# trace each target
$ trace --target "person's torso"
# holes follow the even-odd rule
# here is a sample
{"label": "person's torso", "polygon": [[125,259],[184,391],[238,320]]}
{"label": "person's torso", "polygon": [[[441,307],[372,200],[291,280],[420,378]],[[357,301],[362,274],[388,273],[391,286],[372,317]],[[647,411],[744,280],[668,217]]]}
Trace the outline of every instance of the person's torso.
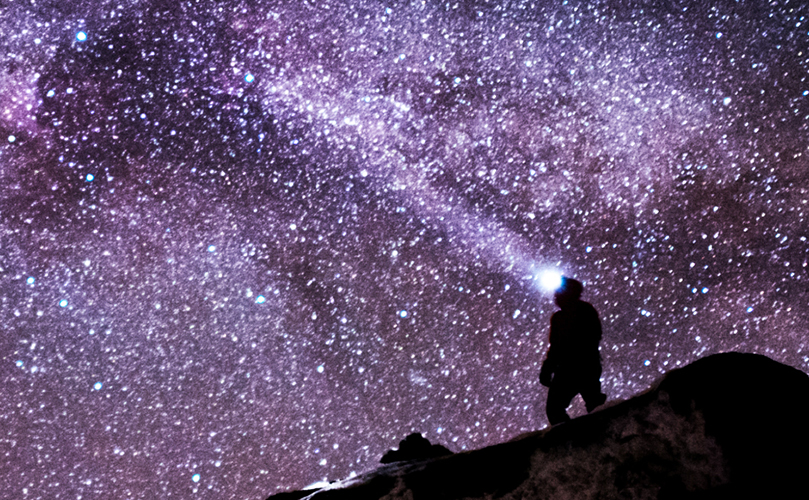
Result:
{"label": "person's torso", "polygon": [[551,341],[553,349],[557,351],[561,362],[565,365],[587,365],[601,362],[598,349],[601,333],[600,324],[597,313],[591,305],[585,302],[579,302],[555,313],[553,317],[553,329]]}

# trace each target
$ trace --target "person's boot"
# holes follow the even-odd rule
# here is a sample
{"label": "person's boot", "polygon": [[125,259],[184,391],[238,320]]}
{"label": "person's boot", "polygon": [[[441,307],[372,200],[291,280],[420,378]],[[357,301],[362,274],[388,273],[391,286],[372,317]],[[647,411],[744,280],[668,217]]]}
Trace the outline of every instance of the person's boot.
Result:
{"label": "person's boot", "polygon": [[552,426],[570,421],[571,419],[568,414],[564,411],[560,412],[562,413],[556,412],[551,412],[547,414],[549,423]]}
{"label": "person's boot", "polygon": [[600,406],[606,402],[607,394],[601,393],[595,397],[593,401],[586,402],[586,409],[588,413],[592,412],[596,407]]}

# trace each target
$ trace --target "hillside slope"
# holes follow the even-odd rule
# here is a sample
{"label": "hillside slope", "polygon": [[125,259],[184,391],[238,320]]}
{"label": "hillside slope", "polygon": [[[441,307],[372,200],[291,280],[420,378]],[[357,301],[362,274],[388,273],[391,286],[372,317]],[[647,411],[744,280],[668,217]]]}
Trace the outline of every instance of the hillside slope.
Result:
{"label": "hillside slope", "polygon": [[305,497],[312,500],[435,499],[721,499],[757,497],[808,498],[802,476],[809,468],[809,375],[757,354],[725,353],[707,357],[665,375],[655,387],[634,398],[543,431],[524,435],[502,444],[440,458],[388,464],[373,471],[319,490],[286,493],[269,497],[275,500],[289,500]]}

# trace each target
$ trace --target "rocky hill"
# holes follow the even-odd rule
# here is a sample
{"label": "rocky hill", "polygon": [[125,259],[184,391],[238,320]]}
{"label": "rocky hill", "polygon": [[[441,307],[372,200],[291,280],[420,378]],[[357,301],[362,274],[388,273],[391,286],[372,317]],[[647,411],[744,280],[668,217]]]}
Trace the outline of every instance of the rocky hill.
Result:
{"label": "rocky hill", "polygon": [[675,499],[809,498],[804,474],[809,470],[809,375],[757,354],[725,353],[707,357],[665,375],[656,386],[641,395],[552,428],[521,436],[507,443],[447,456],[389,463],[371,472],[318,489],[273,495],[272,500],[306,498],[311,500],[432,499]]}

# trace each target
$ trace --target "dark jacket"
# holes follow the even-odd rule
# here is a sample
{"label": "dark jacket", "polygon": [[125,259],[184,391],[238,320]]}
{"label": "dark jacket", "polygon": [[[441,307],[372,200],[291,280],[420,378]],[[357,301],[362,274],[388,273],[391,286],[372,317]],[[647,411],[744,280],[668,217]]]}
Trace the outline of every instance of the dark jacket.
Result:
{"label": "dark jacket", "polygon": [[550,346],[545,360],[542,367],[542,373],[546,376],[563,374],[577,377],[585,377],[592,373],[601,371],[601,362],[598,348],[602,335],[601,323],[597,312],[591,304],[580,300],[575,300],[561,310],[554,313],[551,319]]}

